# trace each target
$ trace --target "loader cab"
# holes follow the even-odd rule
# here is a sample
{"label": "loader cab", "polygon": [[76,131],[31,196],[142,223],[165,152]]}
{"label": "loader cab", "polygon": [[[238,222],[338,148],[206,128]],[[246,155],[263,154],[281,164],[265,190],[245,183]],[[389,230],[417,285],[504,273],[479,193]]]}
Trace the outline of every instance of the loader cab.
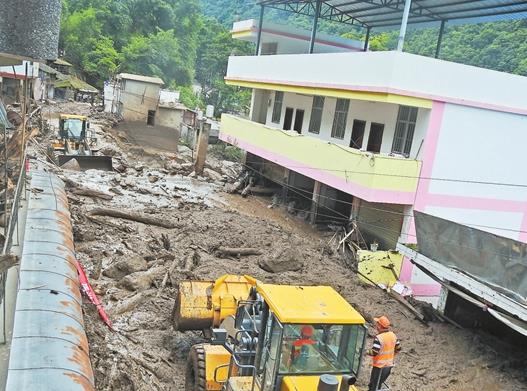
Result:
{"label": "loader cab", "polygon": [[59,118],[59,138],[64,140],[79,141],[85,140],[88,136],[89,124],[87,117],[83,116],[73,115],[69,115],[61,114]]}
{"label": "loader cab", "polygon": [[[360,368],[366,333],[365,322],[361,315],[336,292],[332,288],[323,286],[313,287],[270,285],[264,284],[257,287],[263,302],[257,348],[253,366],[242,365],[234,351],[231,361],[230,375],[225,387],[226,391],[281,391],[296,390],[313,391],[317,390],[320,376],[326,374],[334,375],[341,381],[346,376],[357,378]],[[354,390],[353,386],[344,389]]]}

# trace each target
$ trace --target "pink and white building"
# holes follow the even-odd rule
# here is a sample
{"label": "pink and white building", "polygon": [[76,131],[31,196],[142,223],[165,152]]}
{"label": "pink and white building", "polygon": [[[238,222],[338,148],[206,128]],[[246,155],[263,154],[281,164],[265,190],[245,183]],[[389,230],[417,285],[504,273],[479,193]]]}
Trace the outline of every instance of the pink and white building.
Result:
{"label": "pink and white building", "polygon": [[[311,54],[306,54],[305,39],[309,34],[296,31],[290,34],[295,42],[284,44],[288,34],[268,27],[258,36],[254,20],[234,24],[233,36],[265,43],[266,51],[254,56],[230,57],[225,79],[228,84],[251,88],[253,92],[250,118],[223,115],[220,138],[247,151],[247,164],[275,183],[282,184],[311,201],[312,223],[330,216],[339,219],[355,219],[369,242],[376,241],[385,249],[394,248],[399,244],[416,244],[413,210],[419,211],[527,243],[527,153],[527,78],[519,76],[407,53],[401,51],[373,52],[358,50],[365,45],[355,41],[343,52],[340,42],[330,51],[331,39],[324,36],[325,47],[315,45]],[[400,280],[412,287],[415,296],[436,304],[442,287],[406,259],[400,271]],[[299,49],[293,54],[294,43]]]}

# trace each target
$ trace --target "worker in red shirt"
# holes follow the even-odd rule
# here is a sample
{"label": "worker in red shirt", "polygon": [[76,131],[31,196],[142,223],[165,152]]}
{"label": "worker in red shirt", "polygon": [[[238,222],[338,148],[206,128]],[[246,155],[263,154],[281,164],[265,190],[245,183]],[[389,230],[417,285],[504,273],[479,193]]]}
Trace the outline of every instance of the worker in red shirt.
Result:
{"label": "worker in red shirt", "polygon": [[294,341],[292,346],[291,359],[291,363],[296,366],[305,366],[307,363],[308,350],[308,346],[314,345],[316,342],[312,339],[314,334],[314,327],[307,325],[303,326],[302,325],[300,338]]}
{"label": "worker in red shirt", "polygon": [[395,354],[401,350],[400,342],[397,338],[394,332],[390,331],[390,321],[385,315],[378,318],[374,318],[377,334],[374,340],[372,348],[366,352],[372,357],[373,364],[368,391],[377,391],[379,389],[389,376],[394,365]]}

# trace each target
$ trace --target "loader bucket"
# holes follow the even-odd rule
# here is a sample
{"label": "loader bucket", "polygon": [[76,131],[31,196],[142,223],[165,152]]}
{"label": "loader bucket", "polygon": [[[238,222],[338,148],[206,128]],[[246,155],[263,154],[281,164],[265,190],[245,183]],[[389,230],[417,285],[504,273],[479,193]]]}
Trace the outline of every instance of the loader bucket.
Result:
{"label": "loader bucket", "polygon": [[251,288],[256,285],[256,280],[250,277],[246,276],[224,275],[215,281],[183,281],[179,283],[177,295],[172,315],[173,327],[178,331],[197,330],[206,330],[211,328],[218,327],[225,317],[236,314],[238,301],[249,299]]}
{"label": "loader bucket", "polygon": [[112,158],[108,156],[79,155],[59,155],[58,160],[59,166],[61,166],[70,160],[75,159],[78,163],[82,171],[86,170],[93,169],[105,171],[112,171],[113,167]]}

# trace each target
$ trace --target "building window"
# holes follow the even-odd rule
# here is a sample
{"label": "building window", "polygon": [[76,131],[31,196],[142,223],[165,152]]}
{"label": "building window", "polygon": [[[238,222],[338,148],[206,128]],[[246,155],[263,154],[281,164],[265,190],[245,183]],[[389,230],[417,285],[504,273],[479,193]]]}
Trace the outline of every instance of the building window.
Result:
{"label": "building window", "polygon": [[313,101],[311,114],[309,126],[309,132],[317,134],[320,132],[322,116],[325,98],[320,96],[314,96]]}
{"label": "building window", "polygon": [[271,42],[269,43],[262,43],[260,53],[262,55],[272,55],[277,54],[277,47],[278,43],[276,42]]}
{"label": "building window", "polygon": [[335,114],[333,123],[331,136],[335,138],[342,139],[344,138],[346,126],[347,118],[349,107],[349,99],[337,99]]}
{"label": "building window", "polygon": [[376,123],[372,123],[370,127],[370,132],[368,140],[367,151],[375,153],[380,153],[382,144],[382,140],[384,128],[384,124]]}
{"label": "building window", "polygon": [[362,147],[365,130],[366,125],[366,121],[360,120],[354,120],[353,123],[351,139],[350,143],[350,147],[357,149],[361,149]]}
{"label": "building window", "polygon": [[280,123],[283,100],[284,93],[280,91],[276,91],[275,94],[275,99],[273,107],[272,118],[272,122],[275,123]]}
{"label": "building window", "polygon": [[408,157],[410,153],[415,129],[418,109],[414,107],[404,106],[400,106],[399,109],[394,138],[392,148],[392,152],[404,155]]}

